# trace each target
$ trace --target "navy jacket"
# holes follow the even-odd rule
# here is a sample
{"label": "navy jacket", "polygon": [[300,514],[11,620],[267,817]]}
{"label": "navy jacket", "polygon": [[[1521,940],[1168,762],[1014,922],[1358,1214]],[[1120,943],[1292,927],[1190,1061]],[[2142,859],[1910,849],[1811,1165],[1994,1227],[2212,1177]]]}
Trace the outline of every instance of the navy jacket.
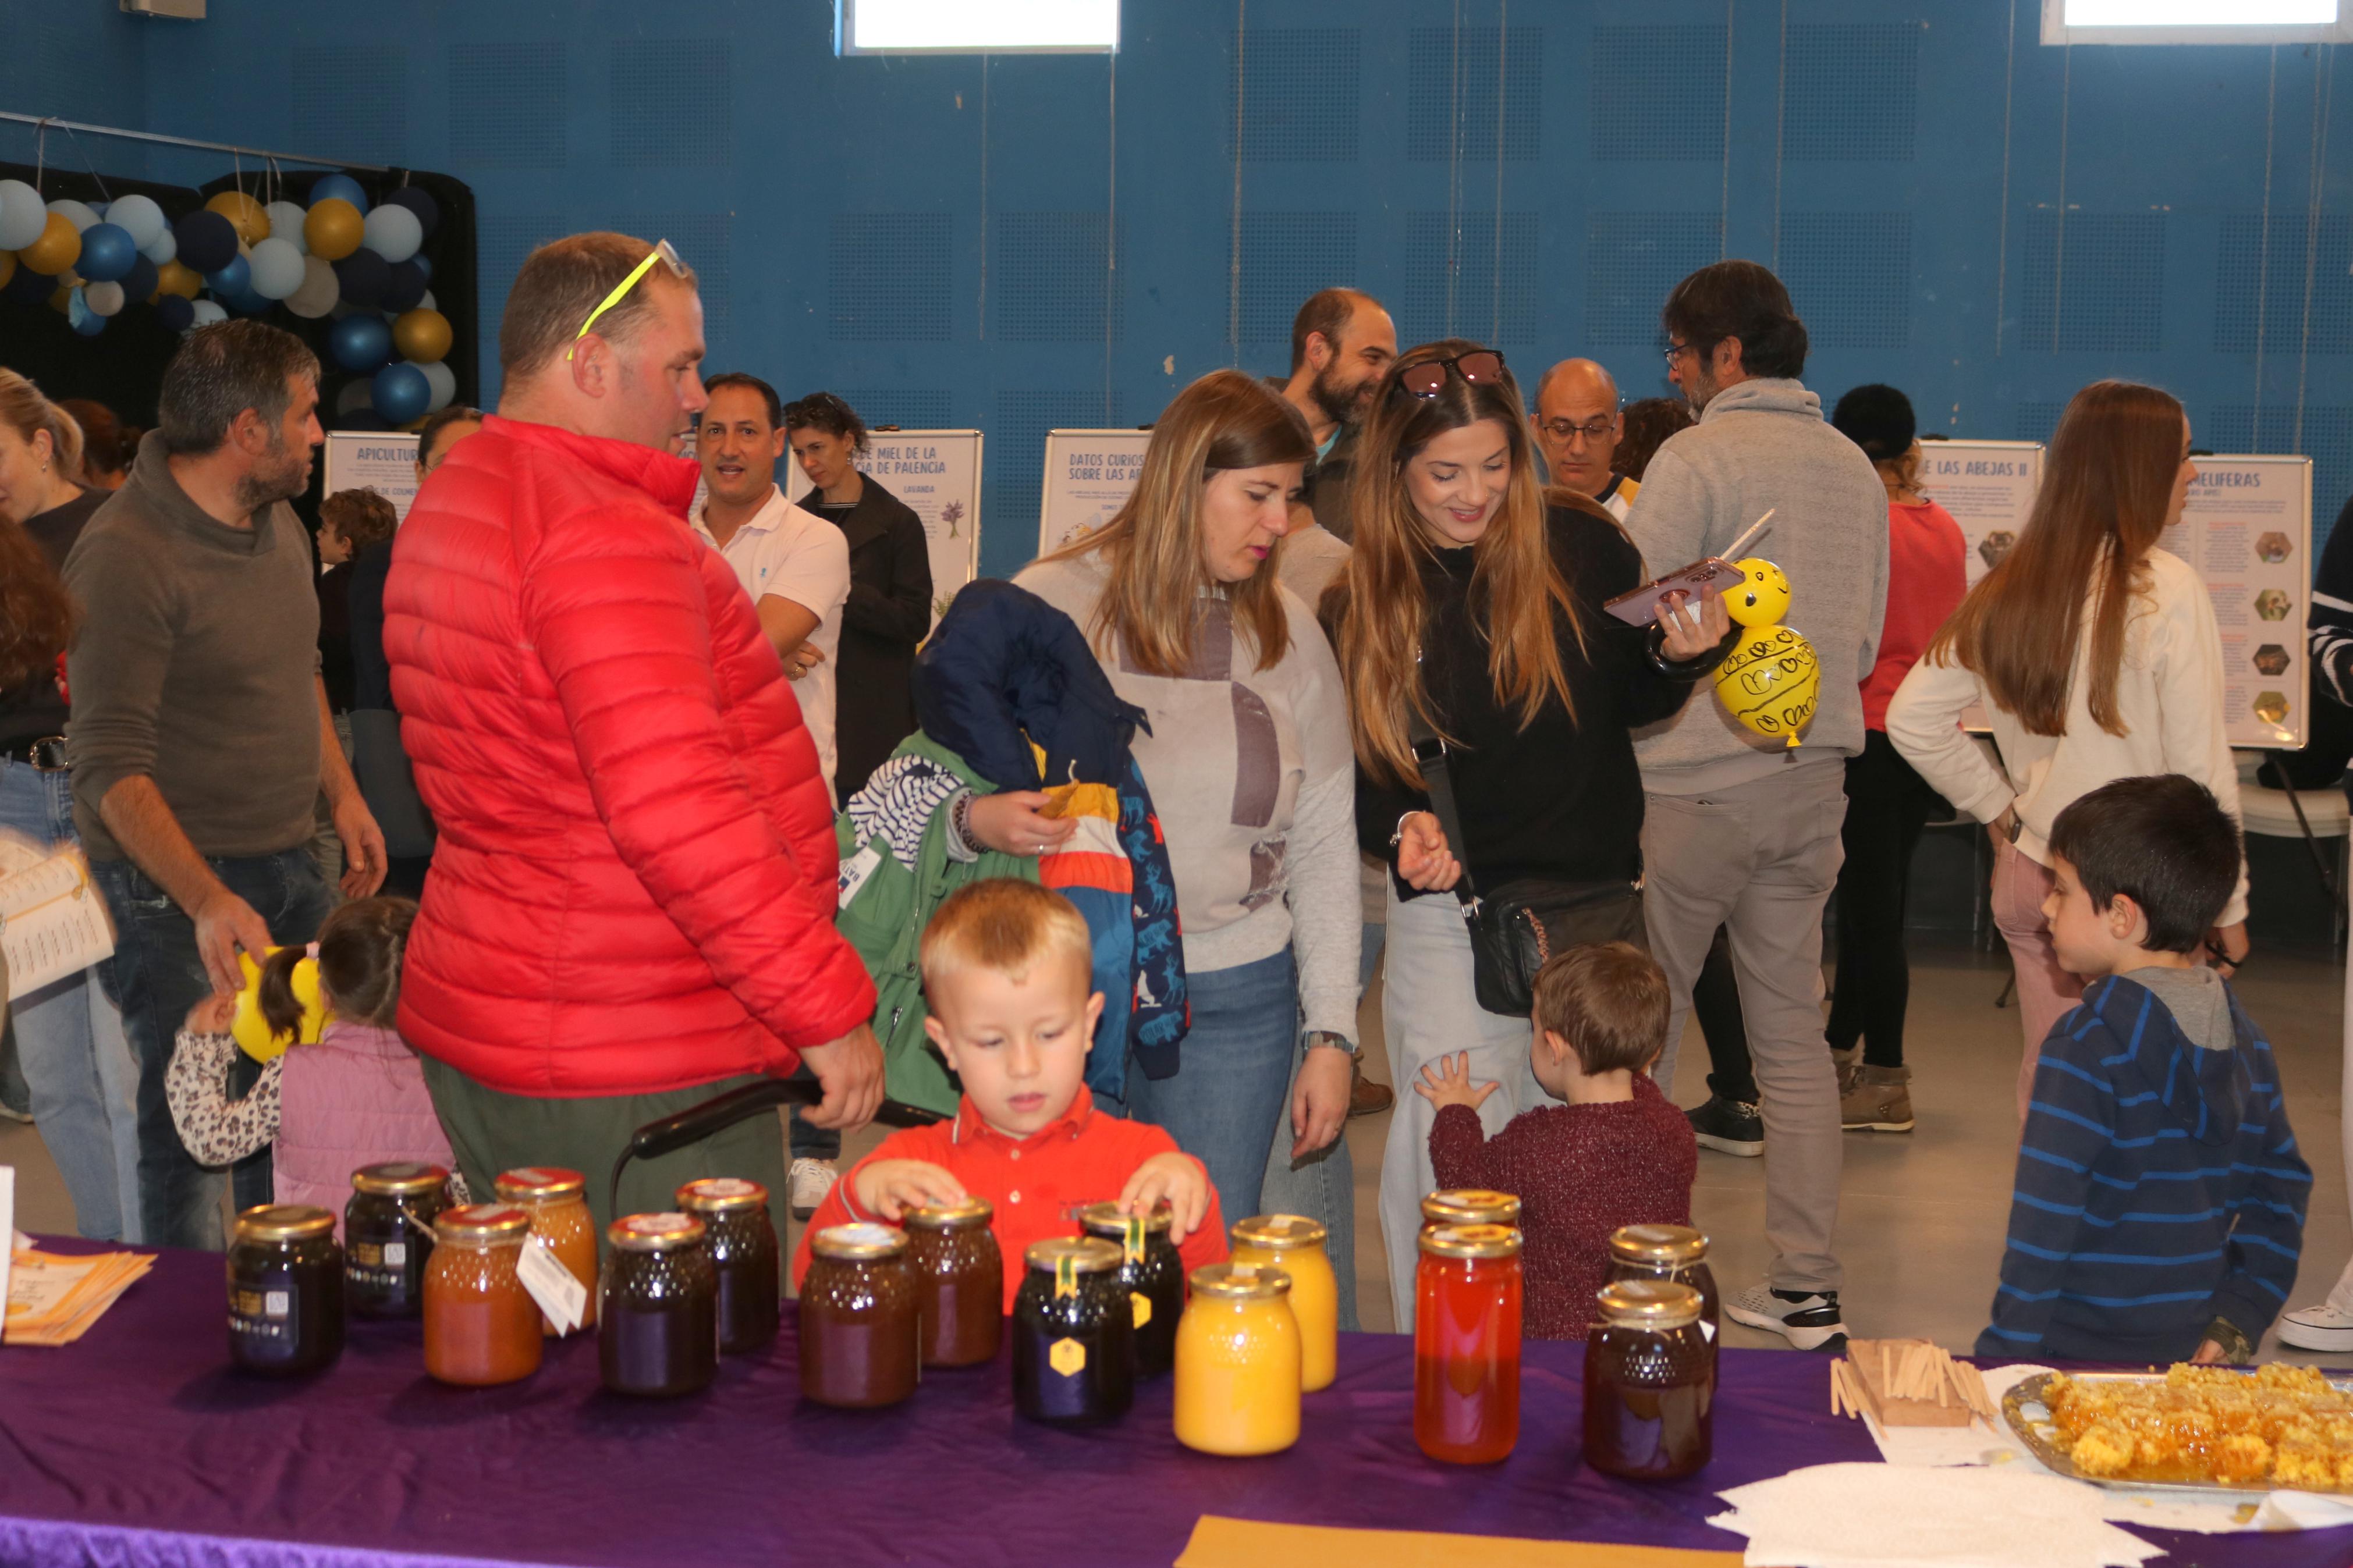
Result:
{"label": "navy jacket", "polygon": [[2227,1051],[2198,1048],[2180,1031],[2169,1009],[2137,983],[2112,976],[2091,985],[2082,1005],[2059,1021],[2043,1046],[2019,1160],[2000,1287],[1978,1355],[2160,1363],[2191,1357],[2217,1315],[2259,1342],[2295,1280],[2312,1173],[2295,1144],[2269,1044],[2232,995],[2236,1047]]}

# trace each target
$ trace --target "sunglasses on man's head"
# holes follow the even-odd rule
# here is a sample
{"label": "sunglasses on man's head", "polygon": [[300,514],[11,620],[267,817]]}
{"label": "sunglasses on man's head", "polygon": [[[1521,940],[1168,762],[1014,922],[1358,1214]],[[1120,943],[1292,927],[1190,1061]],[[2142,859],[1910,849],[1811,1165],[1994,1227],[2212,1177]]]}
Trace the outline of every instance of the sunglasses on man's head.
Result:
{"label": "sunglasses on man's head", "polygon": [[599,318],[618,303],[658,261],[668,267],[673,276],[682,279],[686,277],[686,266],[667,238],[657,241],[653,248],[620,283],[612,289],[583,322],[565,357],[571,359],[580,340],[587,335]]}
{"label": "sunglasses on man's head", "polygon": [[1498,351],[1478,350],[1468,353],[1417,363],[1399,371],[1397,388],[1423,401],[1436,397],[1443,391],[1451,371],[1473,386],[1501,384],[1504,378],[1504,357]]}

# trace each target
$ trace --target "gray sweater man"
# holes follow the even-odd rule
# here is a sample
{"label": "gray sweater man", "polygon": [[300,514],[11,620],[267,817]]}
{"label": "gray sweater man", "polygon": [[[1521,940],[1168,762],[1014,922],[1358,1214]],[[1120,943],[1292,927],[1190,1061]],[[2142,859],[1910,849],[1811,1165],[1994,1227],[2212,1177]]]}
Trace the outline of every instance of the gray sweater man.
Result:
{"label": "gray sweater man", "polygon": [[1820,399],[1800,384],[1807,338],[1781,284],[1761,265],[1727,260],[1680,283],[1663,309],[1671,374],[1700,415],[1700,424],[1672,437],[1651,460],[1625,525],[1654,574],[1724,551],[1768,508],[1776,517],[1751,551],[1782,566],[1793,589],[1786,623],[1807,637],[1820,659],[1820,703],[1797,748],[1749,732],[1707,695],[1636,739],[1647,800],[1643,837],[1647,936],[1675,997],[1665,1050],[1653,1074],[1669,1087],[1693,987],[1716,929],[1726,927],[1763,1107],[1709,1104],[1692,1113],[1697,1131],[1726,1136],[1746,1152],[1768,1145],[1766,1233],[1777,1250],[1766,1281],[1725,1300],[1735,1321],[1784,1335],[1801,1350],[1834,1346],[1844,1332],[1837,1297],[1841,1275],[1831,1250],[1841,1159],[1839,1089],[1821,1021],[1820,921],[1842,857],[1844,760],[1864,745],[1859,685],[1875,659],[1886,598],[1889,536],[1886,494],[1862,451],[1824,422]]}

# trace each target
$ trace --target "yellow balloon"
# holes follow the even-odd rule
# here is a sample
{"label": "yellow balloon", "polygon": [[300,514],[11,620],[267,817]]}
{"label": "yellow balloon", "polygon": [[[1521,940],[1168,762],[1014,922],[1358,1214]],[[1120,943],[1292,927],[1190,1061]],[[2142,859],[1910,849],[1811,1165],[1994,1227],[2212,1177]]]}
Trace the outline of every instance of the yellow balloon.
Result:
{"label": "yellow balloon", "polygon": [[1766,627],[1777,625],[1788,609],[1792,594],[1786,576],[1778,565],[1762,558],[1749,557],[1733,564],[1743,574],[1743,581],[1724,594],[1727,614],[1735,623],[1750,627]]}
{"label": "yellow balloon", "polygon": [[15,251],[0,251],[0,286],[4,286],[12,279],[17,266],[17,259]]}
{"label": "yellow balloon", "polygon": [[345,258],[359,247],[364,237],[364,219],[356,207],[342,198],[329,197],[310,207],[304,225],[304,237],[311,254],[330,262]]}
{"label": "yellow balloon", "polygon": [[293,1035],[273,1034],[259,1010],[259,967],[249,954],[240,951],[238,957],[244,983],[237,997],[230,1031],[240,1048],[254,1060],[266,1062],[279,1057],[290,1043],[313,1044],[321,1037],[327,1016],[319,984],[317,961],[306,957],[296,963],[290,986],[303,1009]]}
{"label": "yellow balloon", "polygon": [[193,300],[203,289],[203,279],[199,273],[174,259],[158,268],[158,294],[172,294]]}
{"label": "yellow balloon", "polygon": [[1715,680],[1717,695],[1735,720],[1759,734],[1793,749],[1800,743],[1799,734],[1814,714],[1819,696],[1820,668],[1816,653],[1804,637],[1786,626],[1762,626],[1746,631],[1715,672]]}
{"label": "yellow balloon", "polygon": [[70,316],[70,298],[73,285],[60,282],[48,297],[47,305],[61,315]]}
{"label": "yellow balloon", "polygon": [[68,217],[52,212],[47,217],[42,234],[18,252],[19,261],[30,270],[43,275],[55,276],[69,269],[79,258],[81,247],[80,236]]}
{"label": "yellow balloon", "polygon": [[420,363],[437,362],[443,359],[452,345],[453,336],[450,324],[445,316],[434,310],[419,308],[403,313],[395,320],[392,328],[393,341],[399,353],[407,360]]}
{"label": "yellow balloon", "polygon": [[248,246],[270,237],[271,226],[263,205],[242,192],[231,190],[216,194],[206,202],[206,209],[227,217],[236,229],[240,239]]}

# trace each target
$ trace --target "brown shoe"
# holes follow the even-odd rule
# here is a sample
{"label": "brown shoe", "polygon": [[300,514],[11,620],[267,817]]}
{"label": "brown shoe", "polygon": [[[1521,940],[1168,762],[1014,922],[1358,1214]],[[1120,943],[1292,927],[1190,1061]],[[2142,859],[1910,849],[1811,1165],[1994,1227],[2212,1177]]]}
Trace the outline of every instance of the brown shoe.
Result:
{"label": "brown shoe", "polygon": [[1901,1133],[1911,1131],[1915,1124],[1907,1088],[1912,1070],[1907,1067],[1889,1068],[1860,1064],[1851,1083],[1842,1084],[1841,1120],[1843,1129]]}
{"label": "brown shoe", "polygon": [[1365,1079],[1359,1067],[1353,1069],[1349,1115],[1351,1119],[1363,1116],[1378,1114],[1391,1109],[1395,1097],[1390,1087]]}

